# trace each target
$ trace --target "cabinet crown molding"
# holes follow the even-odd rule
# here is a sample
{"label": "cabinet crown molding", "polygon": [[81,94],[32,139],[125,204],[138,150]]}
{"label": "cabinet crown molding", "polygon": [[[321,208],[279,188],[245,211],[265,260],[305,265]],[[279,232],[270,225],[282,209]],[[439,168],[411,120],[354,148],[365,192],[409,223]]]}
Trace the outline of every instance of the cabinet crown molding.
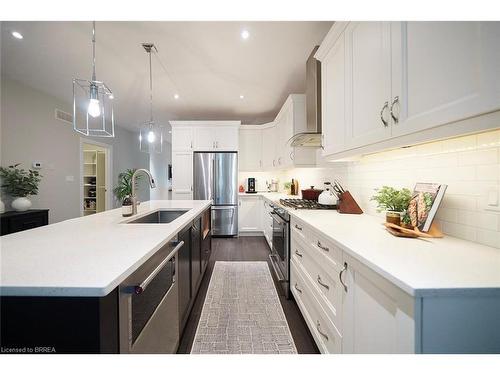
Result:
{"label": "cabinet crown molding", "polygon": [[169,121],[170,125],[173,127],[202,127],[206,126],[209,127],[218,126],[233,127],[237,127],[241,126],[241,121]]}
{"label": "cabinet crown molding", "polygon": [[322,61],[326,56],[335,43],[342,34],[350,22],[335,22],[334,24],[325,37],[321,43],[319,47],[314,56],[317,60]]}

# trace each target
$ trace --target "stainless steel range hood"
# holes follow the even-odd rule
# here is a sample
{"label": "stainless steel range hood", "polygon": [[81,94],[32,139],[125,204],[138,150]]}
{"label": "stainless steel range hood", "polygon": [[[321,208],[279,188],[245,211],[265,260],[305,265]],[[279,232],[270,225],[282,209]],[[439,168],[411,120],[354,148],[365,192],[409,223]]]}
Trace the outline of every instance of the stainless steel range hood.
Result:
{"label": "stainless steel range hood", "polygon": [[320,46],[316,46],[311,53],[306,64],[306,132],[302,132],[294,135],[289,141],[290,145],[294,147],[312,147],[317,148],[321,147],[321,135],[322,131],[321,114],[321,62],[313,57],[319,47]]}

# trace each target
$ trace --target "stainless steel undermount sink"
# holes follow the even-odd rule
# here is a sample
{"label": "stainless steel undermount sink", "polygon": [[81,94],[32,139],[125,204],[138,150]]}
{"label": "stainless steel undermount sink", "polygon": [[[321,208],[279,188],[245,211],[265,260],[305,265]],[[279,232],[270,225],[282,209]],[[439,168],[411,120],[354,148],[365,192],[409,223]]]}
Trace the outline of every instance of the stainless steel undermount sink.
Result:
{"label": "stainless steel undermount sink", "polygon": [[170,223],[184,214],[190,210],[159,210],[136,219],[127,222],[127,224],[159,224]]}

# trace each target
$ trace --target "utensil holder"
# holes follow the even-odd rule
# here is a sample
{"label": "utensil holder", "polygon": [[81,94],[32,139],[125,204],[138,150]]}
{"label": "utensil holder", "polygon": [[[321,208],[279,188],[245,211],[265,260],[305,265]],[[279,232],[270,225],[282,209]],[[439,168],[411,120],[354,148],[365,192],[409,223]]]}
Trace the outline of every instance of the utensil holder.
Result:
{"label": "utensil holder", "polygon": [[363,212],[362,210],[354,199],[349,191],[346,191],[340,195],[338,203],[338,211],[339,213],[348,214],[362,214]]}

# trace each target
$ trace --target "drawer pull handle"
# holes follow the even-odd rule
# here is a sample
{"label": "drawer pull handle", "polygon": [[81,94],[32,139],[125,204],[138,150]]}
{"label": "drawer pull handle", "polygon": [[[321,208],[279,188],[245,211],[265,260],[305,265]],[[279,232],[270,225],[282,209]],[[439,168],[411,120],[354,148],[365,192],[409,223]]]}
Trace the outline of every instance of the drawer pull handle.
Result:
{"label": "drawer pull handle", "polygon": [[301,231],[303,230],[303,228],[299,226],[296,224],[295,223],[295,228]]}
{"label": "drawer pull handle", "polygon": [[317,246],[321,249],[328,252],[330,249],[327,247],[322,245],[320,241],[318,239],[317,244]]}
{"label": "drawer pull handle", "polygon": [[339,279],[344,288],[344,289],[347,294],[348,288],[348,287],[344,282],[342,277],[344,272],[347,270],[347,264],[345,261],[343,269],[340,271],[339,275]]}
{"label": "drawer pull handle", "polygon": [[299,288],[297,283],[295,283],[294,287],[299,293],[303,293],[303,291]]}
{"label": "drawer pull handle", "polygon": [[322,282],[320,275],[318,275],[317,278],[318,285],[319,284],[328,290],[329,290],[329,285],[326,284]]}
{"label": "drawer pull handle", "polygon": [[323,336],[328,342],[329,338],[328,335],[321,331],[321,326],[319,320],[317,320],[317,324],[316,326],[317,330],[321,336]]}
{"label": "drawer pull handle", "polygon": [[302,255],[298,250],[295,250],[295,254],[300,257],[303,257],[303,253]]}

